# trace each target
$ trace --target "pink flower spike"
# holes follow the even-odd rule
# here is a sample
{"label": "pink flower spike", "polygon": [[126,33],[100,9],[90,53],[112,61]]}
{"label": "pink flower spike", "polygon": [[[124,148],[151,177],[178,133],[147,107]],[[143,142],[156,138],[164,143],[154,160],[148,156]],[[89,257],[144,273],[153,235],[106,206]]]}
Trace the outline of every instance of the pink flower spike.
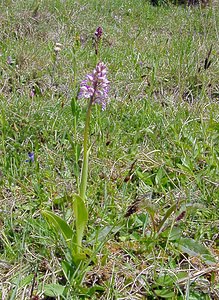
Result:
{"label": "pink flower spike", "polygon": [[93,71],[92,74],[87,74],[86,79],[81,82],[81,85],[79,94],[79,98],[90,98],[92,102],[92,104],[96,104],[96,103],[101,105],[103,110],[105,110],[108,100],[107,101],[108,96],[109,82],[106,76],[107,71],[106,67],[104,63],[100,62]]}
{"label": "pink flower spike", "polygon": [[97,39],[100,39],[102,37],[103,31],[101,27],[98,27],[95,32],[95,37],[96,35]]}
{"label": "pink flower spike", "polygon": [[32,88],[30,91],[30,96],[31,98],[35,96],[34,90]]}

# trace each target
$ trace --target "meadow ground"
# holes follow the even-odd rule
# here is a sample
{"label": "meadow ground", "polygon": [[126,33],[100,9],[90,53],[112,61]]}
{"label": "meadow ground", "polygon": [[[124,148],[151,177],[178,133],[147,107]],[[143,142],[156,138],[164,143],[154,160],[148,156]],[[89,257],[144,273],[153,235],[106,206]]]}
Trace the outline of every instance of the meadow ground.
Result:
{"label": "meadow ground", "polygon": [[[219,9],[217,2],[205,8],[168,5],[154,8],[147,0],[60,1],[2,0],[0,4],[0,221],[0,295],[3,300],[44,299],[219,299],[219,222],[218,218],[219,204]],[[104,112],[98,105],[93,106],[90,128],[90,143],[91,147],[86,205],[89,212],[89,219],[83,239],[83,245],[86,256],[77,264],[63,236],[41,212],[52,211],[66,220],[70,227],[74,228],[74,216],[72,206],[72,195],[77,193],[82,162],[83,135],[87,99],[77,99],[79,85],[86,75],[92,71],[99,60],[107,65],[110,83],[109,104]],[[94,33],[99,25],[104,31],[97,45]]]}

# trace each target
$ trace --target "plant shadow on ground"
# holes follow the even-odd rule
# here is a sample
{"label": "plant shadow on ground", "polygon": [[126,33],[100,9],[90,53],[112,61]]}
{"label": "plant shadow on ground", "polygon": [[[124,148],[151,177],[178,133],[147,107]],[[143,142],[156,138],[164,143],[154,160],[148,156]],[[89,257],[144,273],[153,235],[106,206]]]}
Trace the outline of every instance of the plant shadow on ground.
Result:
{"label": "plant shadow on ground", "polygon": [[[0,5],[1,36],[0,47],[0,139],[0,227],[0,282],[2,299],[202,299],[217,299],[219,283],[218,248],[219,171],[218,154],[219,127],[218,110],[219,91],[218,80],[218,42],[217,25],[219,21],[219,5],[210,5],[205,8],[198,7],[166,6],[154,7],[147,1],[80,1],[73,3],[69,1],[21,1],[17,2],[5,1]],[[90,219],[84,241],[87,257],[78,269],[71,261],[70,254],[64,240],[46,223],[40,212],[45,209],[51,209],[70,223],[74,221],[69,197],[76,192],[81,161],[80,157],[85,113],[85,101],[79,101],[76,106],[77,128],[75,133],[71,102],[78,90],[78,84],[96,64],[94,33],[98,25],[104,29],[100,53],[101,60],[107,64],[111,85],[110,95],[111,101],[105,112],[94,106],[91,124],[91,138],[92,150],[90,158],[88,195]],[[28,157],[29,152],[34,152],[34,162]],[[56,43],[61,43],[60,50],[54,50]]]}

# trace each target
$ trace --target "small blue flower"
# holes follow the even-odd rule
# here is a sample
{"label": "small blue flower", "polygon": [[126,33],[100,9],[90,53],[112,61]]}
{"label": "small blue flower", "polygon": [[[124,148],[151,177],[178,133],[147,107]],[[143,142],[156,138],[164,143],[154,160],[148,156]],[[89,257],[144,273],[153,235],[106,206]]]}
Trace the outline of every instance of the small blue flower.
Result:
{"label": "small blue flower", "polygon": [[34,152],[30,152],[28,153],[29,159],[26,160],[26,162],[34,162]]}

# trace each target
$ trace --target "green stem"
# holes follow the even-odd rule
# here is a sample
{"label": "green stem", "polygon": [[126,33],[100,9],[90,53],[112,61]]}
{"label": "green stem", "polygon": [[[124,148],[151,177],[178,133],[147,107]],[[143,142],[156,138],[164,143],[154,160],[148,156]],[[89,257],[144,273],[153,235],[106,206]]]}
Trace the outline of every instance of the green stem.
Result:
{"label": "green stem", "polygon": [[149,214],[151,218],[153,230],[153,235],[155,235],[156,231],[156,224],[154,218],[154,216],[153,215],[149,213]]}
{"label": "green stem", "polygon": [[89,156],[88,147],[89,126],[91,113],[91,108],[93,99],[92,96],[89,102],[86,117],[85,127],[84,131],[84,135],[83,150],[84,150],[83,155],[83,162],[81,175],[80,190],[80,196],[84,201],[85,199],[86,192],[88,173],[88,160]]}
{"label": "green stem", "polygon": [[[6,151],[5,142],[6,124],[5,111],[4,111],[2,106],[1,113],[1,118],[0,118],[2,126],[2,151],[3,157],[6,158]],[[6,164],[6,159],[4,161],[5,166]]]}
{"label": "green stem", "polygon": [[178,208],[177,207],[181,205],[182,201],[177,202],[179,203],[174,203],[167,211],[165,215],[161,221],[157,228],[157,233],[160,234],[161,232],[161,230],[164,224],[168,218],[169,218],[173,211],[174,211]]}

